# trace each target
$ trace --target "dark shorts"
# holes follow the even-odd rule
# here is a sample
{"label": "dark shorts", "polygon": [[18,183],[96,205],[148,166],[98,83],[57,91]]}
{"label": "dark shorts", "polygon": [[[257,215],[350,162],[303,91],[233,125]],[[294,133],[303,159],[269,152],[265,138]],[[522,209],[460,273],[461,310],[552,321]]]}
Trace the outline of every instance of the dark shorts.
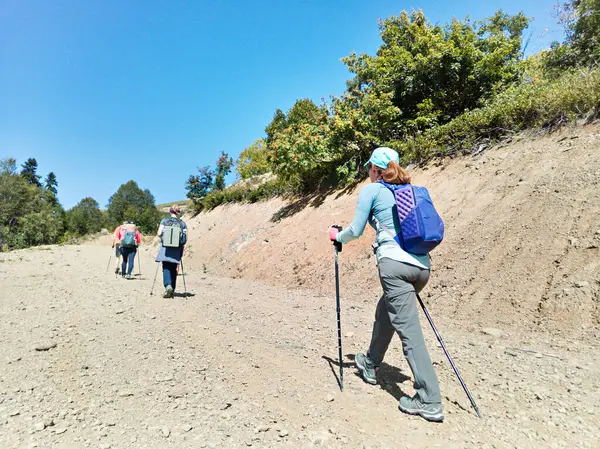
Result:
{"label": "dark shorts", "polygon": [[115,249],[115,255],[117,258],[121,256],[121,244],[116,244]]}
{"label": "dark shorts", "polygon": [[127,257],[129,254],[138,252],[137,251],[137,247],[135,246],[122,246],[122,244],[120,249],[122,257]]}

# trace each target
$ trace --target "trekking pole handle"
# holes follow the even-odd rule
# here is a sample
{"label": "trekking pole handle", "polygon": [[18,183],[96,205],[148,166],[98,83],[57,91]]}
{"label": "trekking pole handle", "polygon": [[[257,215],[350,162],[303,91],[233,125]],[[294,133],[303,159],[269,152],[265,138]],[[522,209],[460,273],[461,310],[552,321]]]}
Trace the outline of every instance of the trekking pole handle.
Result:
{"label": "trekking pole handle", "polygon": [[[338,252],[341,252],[342,250],[342,243],[337,241],[333,241],[333,244],[335,248]],[[342,231],[342,226],[338,225],[333,225],[330,227],[335,228],[340,232]]]}

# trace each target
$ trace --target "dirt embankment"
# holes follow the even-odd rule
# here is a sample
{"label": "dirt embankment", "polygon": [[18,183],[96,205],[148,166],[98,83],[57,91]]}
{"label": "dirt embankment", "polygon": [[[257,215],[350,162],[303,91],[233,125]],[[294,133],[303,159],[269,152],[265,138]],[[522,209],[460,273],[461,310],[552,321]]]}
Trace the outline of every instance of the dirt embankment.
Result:
{"label": "dirt embankment", "polygon": [[[411,172],[415,184],[427,186],[446,225],[446,240],[433,254],[433,276],[424,293],[432,308],[460,319],[467,319],[480,324],[535,324],[558,329],[583,330],[600,322],[599,292],[600,288],[599,252],[600,236],[600,126],[570,129],[536,138],[517,137],[509,144],[494,147],[475,156],[450,158]],[[331,223],[347,225],[352,219],[359,185],[355,190],[308,198],[290,204],[278,199],[253,205],[228,205],[188,220],[190,232],[187,260],[189,267],[228,277],[256,279],[269,283],[331,292],[333,284],[333,251],[325,234]],[[345,246],[340,258],[342,293],[344,299],[373,301],[380,292],[370,247],[374,233],[369,228],[363,238]]]}

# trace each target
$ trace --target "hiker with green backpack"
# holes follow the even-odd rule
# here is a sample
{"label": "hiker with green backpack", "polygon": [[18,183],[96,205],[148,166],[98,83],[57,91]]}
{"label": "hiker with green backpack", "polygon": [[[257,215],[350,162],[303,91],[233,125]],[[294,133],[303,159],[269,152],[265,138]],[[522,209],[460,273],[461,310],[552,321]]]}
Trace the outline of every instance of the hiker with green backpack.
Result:
{"label": "hiker with green backpack", "polygon": [[[400,166],[398,152],[386,147],[381,147],[374,150],[368,162],[371,183],[362,188],[359,193],[356,213],[352,224],[342,231],[332,226],[329,231],[329,239],[342,245],[360,237],[368,222],[376,231],[376,238],[373,247],[383,294],[377,305],[370,346],[366,354],[360,353],[356,355],[355,362],[363,380],[371,384],[378,384],[377,373],[395,332],[401,339],[404,355],[412,371],[416,395],[400,397],[398,408],[405,413],[421,416],[427,420],[441,422],[444,418],[441,400],[439,382],[426,347],[418,313],[417,295],[429,280],[430,272],[429,250],[443,239],[443,223],[435,211],[427,211],[426,218],[437,220],[432,227],[434,238],[429,246],[419,250],[407,246],[411,241],[399,237],[402,231],[410,232],[414,227],[402,226],[398,216],[405,211],[416,210],[416,203],[426,191],[423,187],[412,186],[410,176]],[[397,199],[406,192],[412,203],[407,206]],[[428,193],[426,195],[433,210]]]}
{"label": "hiker with green backpack", "polygon": [[126,227],[120,232],[119,239],[120,249],[122,257],[122,263],[121,272],[122,278],[132,279],[132,273],[134,265],[134,262],[138,247],[141,242],[141,235],[134,223],[130,221]]}
{"label": "hiker with green backpack", "polygon": [[165,289],[163,298],[172,298],[175,292],[179,266],[181,265],[184,248],[187,241],[187,226],[185,222],[178,217],[181,215],[181,207],[174,203],[169,210],[170,217],[162,220],[158,230],[157,235],[161,240],[161,246],[155,261],[162,263],[163,273],[163,282]]}

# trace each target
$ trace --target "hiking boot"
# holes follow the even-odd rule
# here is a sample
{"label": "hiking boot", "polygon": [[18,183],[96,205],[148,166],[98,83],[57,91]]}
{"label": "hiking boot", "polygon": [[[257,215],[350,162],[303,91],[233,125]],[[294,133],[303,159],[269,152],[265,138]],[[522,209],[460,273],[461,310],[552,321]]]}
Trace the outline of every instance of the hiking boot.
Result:
{"label": "hiking boot", "polygon": [[126,280],[131,280],[132,279],[132,275],[131,274],[127,274],[126,278],[128,279]]}
{"label": "hiking boot", "polygon": [[413,415],[418,415],[429,421],[438,422],[442,422],[444,418],[442,406],[441,404],[426,404],[421,402],[417,396],[412,397],[406,396],[400,397],[399,406],[399,410],[405,413]]}
{"label": "hiking boot", "polygon": [[171,285],[168,285],[166,288],[165,292],[163,296],[165,298],[172,298],[174,293],[174,291]]}
{"label": "hiking boot", "polygon": [[360,372],[361,376],[365,382],[373,385],[377,384],[377,373],[380,367],[376,367],[370,359],[365,355],[360,353],[355,356],[355,363]]}

